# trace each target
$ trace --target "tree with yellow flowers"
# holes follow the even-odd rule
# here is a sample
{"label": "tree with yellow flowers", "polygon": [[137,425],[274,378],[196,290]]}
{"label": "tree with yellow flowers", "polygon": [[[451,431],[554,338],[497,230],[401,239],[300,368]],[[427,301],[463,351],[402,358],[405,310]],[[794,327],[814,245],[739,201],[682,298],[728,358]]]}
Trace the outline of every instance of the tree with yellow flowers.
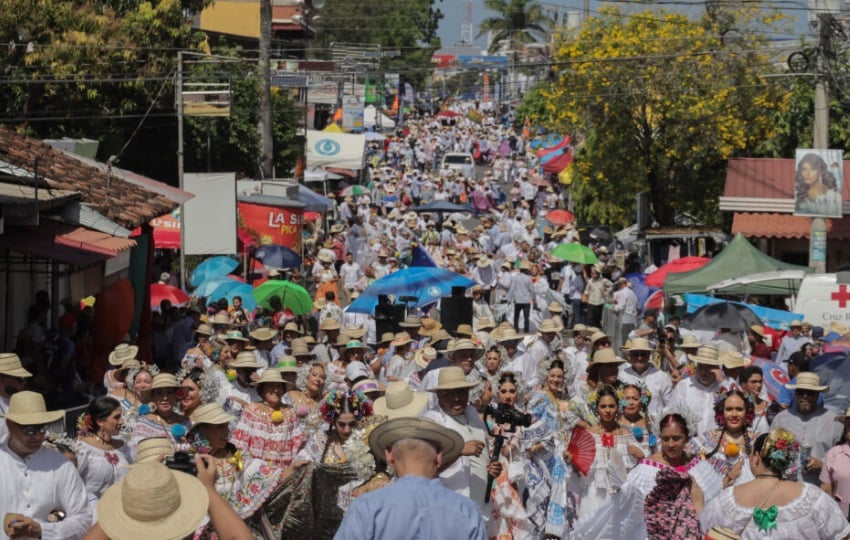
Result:
{"label": "tree with yellow flowers", "polygon": [[559,36],[556,48],[557,81],[542,90],[548,110],[542,121],[560,132],[583,136],[584,142],[576,151],[572,190],[580,219],[622,225],[634,222],[636,194],[647,193],[654,219],[662,226],[674,224],[674,217],[685,212],[708,222],[718,222],[717,199],[723,185],[727,158],[746,154],[772,135],[771,116],[782,110],[787,92],[782,80],[763,77],[773,70],[764,42],[753,31],[728,31],[749,24],[748,13],[735,12],[733,21],[726,12],[721,31],[713,17],[698,21],[681,14],[664,11],[625,12],[617,8],[604,8],[598,16],[587,20],[578,31]]}

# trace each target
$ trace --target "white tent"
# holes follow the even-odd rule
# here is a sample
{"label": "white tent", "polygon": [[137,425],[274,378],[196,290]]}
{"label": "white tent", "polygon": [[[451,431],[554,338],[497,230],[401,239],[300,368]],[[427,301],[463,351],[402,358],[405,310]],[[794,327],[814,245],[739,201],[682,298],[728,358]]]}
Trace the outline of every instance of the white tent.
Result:
{"label": "white tent", "polygon": [[[364,108],[364,127],[369,128],[376,126],[376,115],[379,113],[374,105],[370,105]],[[395,128],[396,124],[392,119],[380,112],[381,116],[381,129],[391,129]]]}

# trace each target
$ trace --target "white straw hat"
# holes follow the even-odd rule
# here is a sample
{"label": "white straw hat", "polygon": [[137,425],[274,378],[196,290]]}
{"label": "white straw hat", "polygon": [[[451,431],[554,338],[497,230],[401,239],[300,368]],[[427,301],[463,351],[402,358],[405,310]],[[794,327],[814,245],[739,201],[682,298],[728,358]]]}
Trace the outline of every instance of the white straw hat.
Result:
{"label": "white straw hat", "polygon": [[206,514],[209,504],[207,489],[197,478],[185,473],[173,471],[157,461],[149,461],[131,466],[127,476],[112,486],[105,492],[98,505],[98,521],[106,535],[113,540],[181,540],[197,528]]}
{"label": "white straw hat", "polygon": [[22,364],[17,354],[13,353],[0,353],[0,374],[1,374],[13,377],[33,377],[30,372],[23,368]]}
{"label": "white straw hat", "polygon": [[109,355],[108,360],[109,364],[115,366],[121,366],[125,360],[136,359],[138,354],[139,349],[137,346],[123,343],[117,345]]}
{"label": "white straw hat", "polygon": [[175,451],[171,442],[167,437],[152,437],[141,440],[138,444],[136,453],[137,457],[136,462],[139,463],[149,461],[158,461],[164,456],[169,456],[173,455]]}
{"label": "white straw hat", "polygon": [[438,380],[437,385],[427,390],[430,392],[436,392],[446,390],[451,390],[469,388],[476,386],[476,384],[467,380],[462,368],[457,366],[450,366],[439,369]]}
{"label": "white straw hat", "polygon": [[47,411],[44,398],[41,394],[29,391],[22,391],[12,395],[9,402],[9,406],[5,416],[9,420],[20,425],[39,425],[52,423],[64,417],[65,413],[64,410],[51,411]]}
{"label": "white straw hat", "polygon": [[232,415],[227,413],[219,403],[207,403],[199,406],[194,410],[190,416],[193,427],[202,424],[210,424],[214,425],[227,424],[237,419]]}
{"label": "white straw hat", "polygon": [[382,457],[385,450],[392,447],[397,441],[405,439],[417,439],[426,441],[436,446],[442,454],[443,463],[451,463],[459,456],[464,444],[463,438],[456,432],[446,428],[429,419],[421,418],[395,418],[381,424],[374,429],[369,436],[369,445],[374,455]]}
{"label": "white straw hat", "polygon": [[405,381],[395,381],[387,385],[384,396],[380,397],[375,400],[373,406],[375,416],[386,416],[390,419],[406,417],[416,417],[424,409],[429,400],[429,395],[422,392],[414,392]]}
{"label": "white straw hat", "polygon": [[821,392],[827,391],[830,388],[826,385],[822,385],[819,377],[816,373],[808,372],[800,372],[796,378],[796,384],[785,384],[786,389],[795,390],[801,389]]}

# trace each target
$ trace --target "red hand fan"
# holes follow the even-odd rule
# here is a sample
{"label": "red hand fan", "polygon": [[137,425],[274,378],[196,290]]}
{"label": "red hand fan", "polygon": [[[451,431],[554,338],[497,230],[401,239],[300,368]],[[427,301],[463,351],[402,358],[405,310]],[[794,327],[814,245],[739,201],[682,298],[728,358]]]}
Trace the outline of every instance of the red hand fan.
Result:
{"label": "red hand fan", "polygon": [[596,452],[596,445],[593,436],[586,430],[580,427],[574,427],[567,449],[572,458],[572,463],[583,476],[586,476],[595,458]]}

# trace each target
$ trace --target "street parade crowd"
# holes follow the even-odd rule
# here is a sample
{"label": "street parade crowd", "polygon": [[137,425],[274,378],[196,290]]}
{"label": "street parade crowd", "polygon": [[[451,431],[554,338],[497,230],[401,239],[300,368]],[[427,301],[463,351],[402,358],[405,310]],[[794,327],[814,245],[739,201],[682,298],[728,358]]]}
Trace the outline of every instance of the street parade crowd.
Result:
{"label": "street parade crowd", "polygon": [[[828,384],[808,369],[819,343],[817,330],[800,321],[780,343],[766,344],[762,326],[740,334],[717,328],[715,335],[689,333],[671,310],[643,310],[624,275],[644,268],[615,241],[581,237],[571,222],[547,223],[545,215],[570,203],[558,185],[539,176],[529,134],[510,127],[512,119],[491,111],[479,122],[417,115],[386,140],[370,143],[362,189],[345,190],[325,227],[308,223],[304,236],[304,267],[266,270],[268,278],[301,282],[315,295],[312,313],[296,316],[279,297],[249,312],[240,300],[193,297],[188,305],[158,307],[150,363],[131,342],[115,345],[102,378],[86,361],[84,331],[93,310],[69,304],[56,325],[47,325],[50,298],[38,297],[16,351],[0,354],[0,472],[0,513],[5,517],[0,538],[72,538],[157,539],[173,538],[698,539],[706,538],[837,539],[850,537],[850,411],[838,416],[819,401]],[[473,316],[465,321],[443,309],[446,299],[409,307],[392,321],[347,309],[377,280],[422,261],[474,280],[466,295]],[[748,356],[771,357],[788,366],[792,380],[776,401],[767,394],[761,369],[747,364]],[[593,250],[599,262],[588,266],[550,256],[563,243],[581,243]],[[82,407],[73,436],[48,429],[79,403]],[[466,212],[433,214],[409,208],[440,201],[463,206]],[[454,168],[440,165],[445,152],[468,152],[475,160]]]}

